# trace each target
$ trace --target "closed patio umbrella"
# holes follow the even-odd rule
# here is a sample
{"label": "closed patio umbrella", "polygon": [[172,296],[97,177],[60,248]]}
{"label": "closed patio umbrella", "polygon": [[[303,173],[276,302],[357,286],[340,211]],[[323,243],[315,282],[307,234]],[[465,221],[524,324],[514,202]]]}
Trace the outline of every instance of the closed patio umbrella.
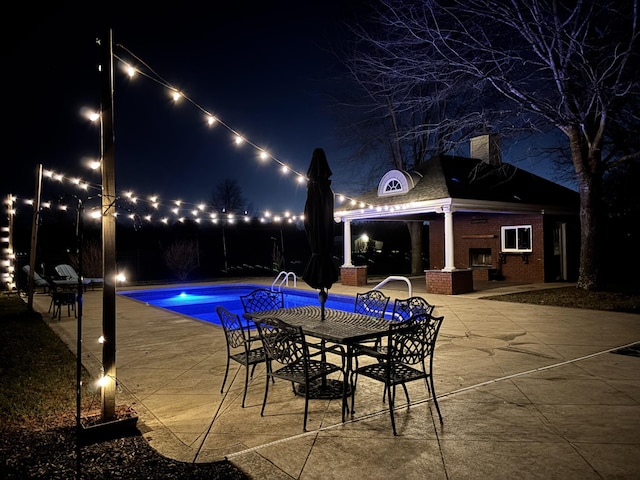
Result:
{"label": "closed patio umbrella", "polygon": [[304,222],[306,235],[311,251],[311,255],[303,274],[303,280],[311,287],[319,290],[319,299],[321,307],[321,318],[324,319],[324,307],[328,295],[327,291],[339,277],[338,270],[333,261],[331,252],[334,239],[334,197],[330,185],[332,181],[328,179],[332,174],[328,164],[324,150],[316,147],[313,152],[311,162],[307,174],[307,196],[304,213],[305,217]]}

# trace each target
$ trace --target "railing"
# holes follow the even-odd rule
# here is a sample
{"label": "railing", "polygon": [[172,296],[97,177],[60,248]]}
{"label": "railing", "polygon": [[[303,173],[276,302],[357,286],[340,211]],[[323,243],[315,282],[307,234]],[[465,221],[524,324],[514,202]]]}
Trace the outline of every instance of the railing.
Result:
{"label": "railing", "polygon": [[381,282],[374,287],[373,288],[374,290],[379,288],[391,281],[405,281],[408,287],[408,297],[412,297],[412,286],[411,282],[407,277],[399,276],[389,276]]}
{"label": "railing", "polygon": [[[292,277],[293,281],[294,287],[297,287],[297,278],[294,272],[281,271],[273,282],[271,286],[271,291],[280,291],[283,284],[286,284],[287,288],[289,285],[289,278]],[[276,287],[279,280],[280,282]]]}

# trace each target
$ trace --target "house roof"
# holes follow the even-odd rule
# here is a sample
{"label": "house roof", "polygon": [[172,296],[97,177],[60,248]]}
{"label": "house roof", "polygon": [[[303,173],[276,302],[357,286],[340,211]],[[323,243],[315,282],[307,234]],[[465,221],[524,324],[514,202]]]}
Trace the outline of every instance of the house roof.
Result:
{"label": "house roof", "polygon": [[346,219],[385,218],[396,216],[441,212],[444,205],[449,205],[453,211],[467,211],[538,212],[542,210],[550,212],[577,213],[579,205],[579,193],[509,164],[494,166],[480,160],[458,156],[438,155],[425,162],[417,172],[422,177],[409,192],[390,195],[378,196],[378,187],[366,193],[356,199],[358,205],[336,212],[336,216]]}

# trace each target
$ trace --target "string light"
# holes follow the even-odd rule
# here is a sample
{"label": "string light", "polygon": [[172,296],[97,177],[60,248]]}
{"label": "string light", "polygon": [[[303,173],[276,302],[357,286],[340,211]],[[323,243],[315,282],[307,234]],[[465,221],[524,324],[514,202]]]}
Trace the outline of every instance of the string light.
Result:
{"label": "string light", "polygon": [[[206,122],[209,126],[220,124],[233,134],[234,143],[238,146],[245,144],[250,145],[258,151],[258,156],[261,161],[273,160],[279,166],[282,174],[294,173],[294,177],[299,184],[307,181],[307,177],[289,166],[230,127],[218,117],[207,111],[182,92],[170,85],[153,71],[149,74],[137,69],[114,54],[114,57],[123,63],[123,69],[130,78],[140,74],[162,85],[169,90],[172,99],[176,103],[183,99],[187,101],[200,110],[205,114]],[[62,183],[66,180],[73,185],[84,191],[91,189],[101,190],[101,186],[93,184],[76,177],[69,179],[60,173],[56,173],[51,170],[43,170],[43,177]],[[304,216],[291,216],[288,211],[282,216],[267,211],[256,219],[261,223],[269,221],[280,223],[283,219],[289,223],[304,220]],[[337,194],[336,198],[339,203],[348,202],[353,208],[357,204],[356,200],[343,194]],[[101,117],[100,112],[84,110],[83,114],[92,122],[97,122]],[[124,198],[135,206],[142,197],[136,197],[132,191],[124,192]],[[163,206],[156,195],[149,197],[151,207],[157,210]],[[195,221],[200,224],[201,220],[197,215],[198,210],[205,214],[206,204],[200,203],[194,211]],[[171,212],[177,217],[179,213],[179,208],[186,202],[175,200]],[[89,167],[95,170],[101,167],[101,159],[89,161]],[[92,209],[89,214],[92,218],[101,218],[102,212],[98,209]],[[216,224],[222,219],[213,211],[210,215],[211,222]],[[234,224],[236,220],[232,214],[226,216],[227,224]],[[162,217],[158,220],[165,225],[169,223],[169,217]],[[360,202],[360,208],[380,208]],[[8,210],[9,215],[15,215],[16,210],[12,204]],[[51,202],[42,202],[42,208],[51,208]],[[131,212],[128,216],[131,220],[135,221],[137,215]],[[245,213],[243,220],[248,223],[252,219]],[[147,221],[152,221],[153,217],[147,214],[143,218]],[[33,205],[33,200],[26,199],[25,204]],[[177,221],[184,222],[186,217],[178,217]],[[60,210],[67,211],[67,206],[61,205]],[[114,209],[112,214],[117,218],[118,212]]]}
{"label": "string light", "polygon": [[[241,135],[218,117],[213,115],[207,110],[183,92],[180,91],[155,72],[147,63],[139,59],[136,55],[120,43],[118,47],[130,55],[140,63],[146,67],[148,71],[144,71],[136,68],[135,72],[147,78],[168,89],[174,101],[183,99],[205,114],[208,125],[220,124],[233,134],[233,142],[238,146],[244,144],[248,144],[257,150],[259,159],[263,161],[270,159],[279,165],[282,174],[287,174],[292,171],[295,174],[296,182],[301,183],[307,180],[306,176],[292,168],[259,146],[247,139],[246,136]],[[116,54],[113,56],[124,65],[127,72],[134,68],[131,63],[126,61]],[[340,194],[342,198],[352,199],[350,197]],[[128,76],[134,76],[130,72]]]}

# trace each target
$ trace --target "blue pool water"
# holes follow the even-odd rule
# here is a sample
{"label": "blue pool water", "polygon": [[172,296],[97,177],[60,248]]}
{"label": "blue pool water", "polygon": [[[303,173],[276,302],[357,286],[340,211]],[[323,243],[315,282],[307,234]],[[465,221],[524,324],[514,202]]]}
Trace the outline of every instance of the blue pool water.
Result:
{"label": "blue pool water", "polygon": [[[173,288],[161,288],[142,290],[119,291],[118,294],[155,306],[212,323],[220,324],[215,308],[219,305],[223,305],[229,310],[240,315],[244,312],[239,296],[248,294],[257,288],[265,288],[265,285],[241,284],[222,284],[213,286]],[[318,294],[314,292],[288,288],[283,288],[284,300],[285,307],[291,307],[307,305],[319,305]],[[353,311],[354,305],[354,297],[334,294],[330,292],[325,307],[349,311]]]}

